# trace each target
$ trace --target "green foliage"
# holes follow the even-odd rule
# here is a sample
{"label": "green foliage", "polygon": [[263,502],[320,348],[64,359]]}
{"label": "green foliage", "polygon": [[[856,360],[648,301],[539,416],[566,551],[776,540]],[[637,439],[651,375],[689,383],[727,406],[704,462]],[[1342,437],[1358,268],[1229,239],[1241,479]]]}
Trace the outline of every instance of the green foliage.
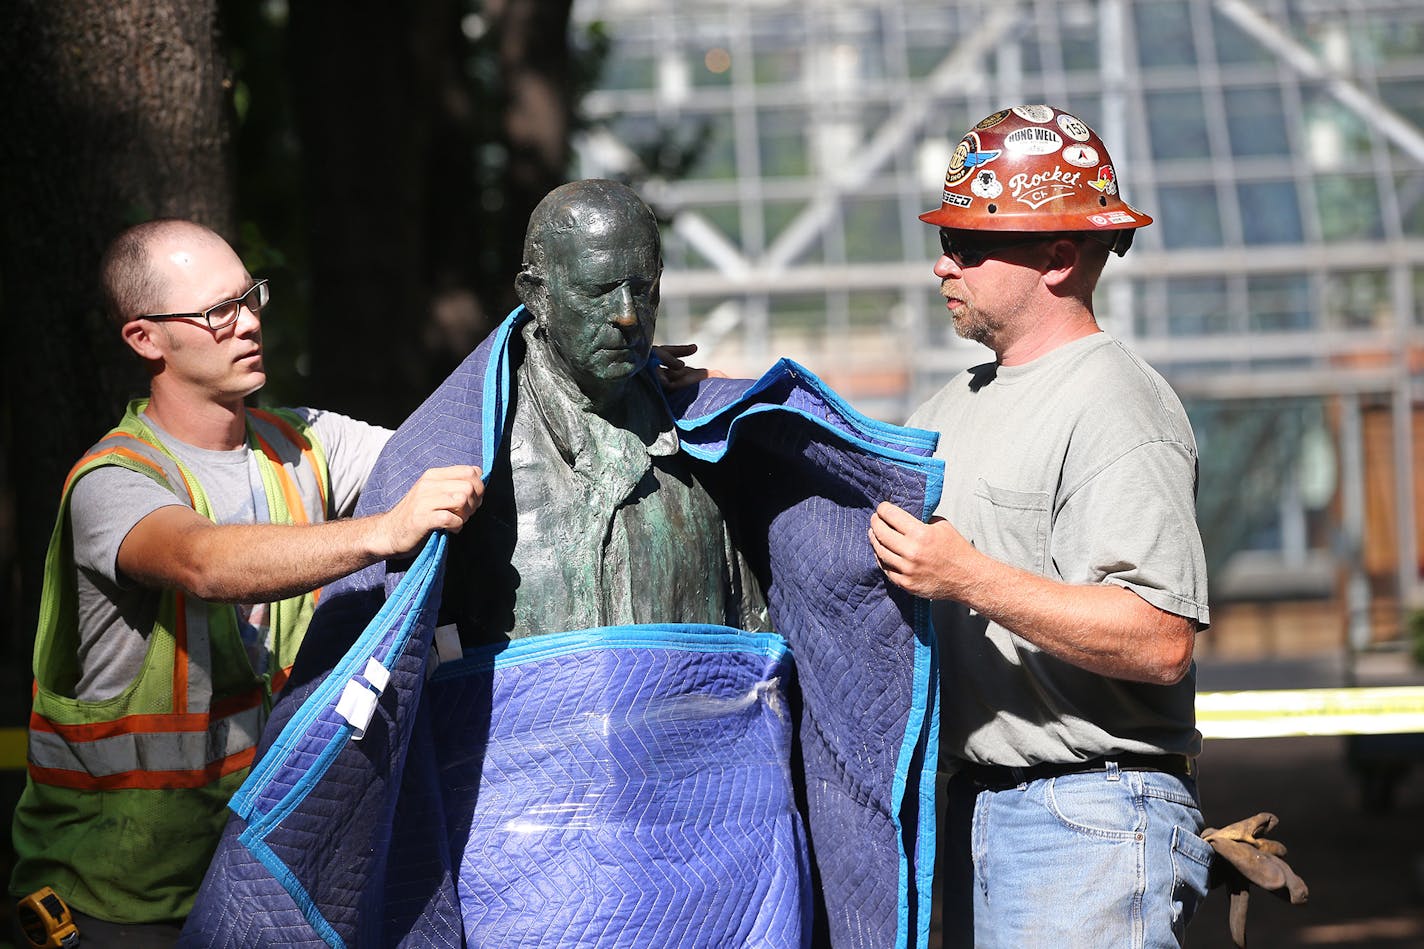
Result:
{"label": "green foliage", "polygon": [[1417,665],[1424,666],[1424,609],[1416,609],[1410,613],[1407,619],[1407,634],[1412,658]]}
{"label": "green foliage", "polygon": [[262,397],[268,404],[289,404],[300,400],[305,388],[303,367],[308,364],[308,326],[311,307],[306,245],[306,214],[301,187],[301,153],[289,88],[286,3],[278,2],[251,3],[244,0],[221,0],[222,35],[231,72],[235,163],[235,206],[237,230],[232,243],[251,273],[270,279],[274,304],[264,318],[264,360],[269,380]]}

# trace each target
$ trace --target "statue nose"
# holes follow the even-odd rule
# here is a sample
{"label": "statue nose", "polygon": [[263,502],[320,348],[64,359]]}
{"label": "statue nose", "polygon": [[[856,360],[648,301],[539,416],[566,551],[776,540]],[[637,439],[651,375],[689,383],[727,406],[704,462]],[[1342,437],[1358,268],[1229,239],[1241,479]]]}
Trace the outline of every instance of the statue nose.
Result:
{"label": "statue nose", "polygon": [[626,328],[638,325],[638,315],[635,298],[630,287],[624,286],[617,291],[613,321],[618,327]]}

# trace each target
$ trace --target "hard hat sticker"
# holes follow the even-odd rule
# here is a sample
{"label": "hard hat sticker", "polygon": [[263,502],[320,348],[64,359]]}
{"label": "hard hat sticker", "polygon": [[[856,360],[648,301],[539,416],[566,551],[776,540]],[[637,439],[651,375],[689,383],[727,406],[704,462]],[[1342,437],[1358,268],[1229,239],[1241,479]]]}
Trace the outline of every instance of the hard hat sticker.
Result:
{"label": "hard hat sticker", "polygon": [[1087,221],[1099,227],[1105,227],[1117,224],[1128,224],[1136,222],[1136,218],[1132,215],[1122,211],[1112,211],[1105,214],[1095,214],[1088,216]]}
{"label": "hard hat sticker", "polygon": [[991,200],[999,197],[1003,190],[1003,186],[993,170],[983,170],[976,173],[971,182],[971,191],[977,196]]}
{"label": "hard hat sticker", "polygon": [[1010,110],[1001,110],[990,115],[981,120],[974,128],[977,130],[985,130],[994,127],[1000,123],[1011,114]]}
{"label": "hard hat sticker", "polygon": [[1074,194],[1080,189],[1082,171],[1064,172],[1061,166],[1055,165],[1053,171],[1031,175],[1024,173],[1015,174],[1009,179],[1008,184],[1014,198],[1021,203],[1035,210],[1051,201],[1062,199]]}
{"label": "hard hat sticker", "polygon": [[1087,145],[1073,144],[1066,147],[1063,151],[1062,156],[1064,160],[1077,167],[1090,168],[1099,165],[1099,156],[1097,150]]}
{"label": "hard hat sticker", "polygon": [[974,168],[994,160],[1001,154],[1000,150],[981,151],[979,136],[971,131],[956,147],[951,156],[946,173],[944,185],[946,189],[954,187],[968,178]]}
{"label": "hard hat sticker", "polygon": [[1110,165],[1103,165],[1099,170],[1098,179],[1088,181],[1089,185],[1101,192],[1108,195],[1116,195],[1118,190],[1113,170]]}
{"label": "hard hat sticker", "polygon": [[991,150],[978,151],[970,152],[965,158],[965,167],[971,169],[980,167],[998,158],[1003,152],[997,149]]}
{"label": "hard hat sticker", "polygon": [[1019,154],[1034,155],[1047,155],[1059,151],[1063,146],[1063,139],[1058,133],[1048,128],[1034,126],[1015,130],[1004,137],[1005,147],[1012,152]]}
{"label": "hard hat sticker", "polygon": [[1044,123],[1054,120],[1054,109],[1049,106],[1040,104],[1016,106],[1012,110],[1015,114],[1028,121],[1038,123]]}
{"label": "hard hat sticker", "polygon": [[968,208],[972,203],[973,199],[968,196],[945,190],[942,195],[942,203],[951,205],[962,208]]}
{"label": "hard hat sticker", "polygon": [[1093,134],[1085,123],[1071,114],[1061,113],[1057,119],[1058,126],[1066,136],[1078,142],[1087,142]]}

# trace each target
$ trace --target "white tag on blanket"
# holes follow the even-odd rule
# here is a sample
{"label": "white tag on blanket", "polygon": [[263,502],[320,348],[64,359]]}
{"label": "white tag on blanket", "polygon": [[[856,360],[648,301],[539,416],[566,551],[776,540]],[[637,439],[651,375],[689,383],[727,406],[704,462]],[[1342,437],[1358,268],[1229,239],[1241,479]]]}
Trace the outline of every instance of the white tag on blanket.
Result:
{"label": "white tag on blanket", "polygon": [[352,739],[359,741],[364,735],[374,712],[379,695],[362,683],[353,679],[348,681],[336,706],[336,710],[351,726],[353,730]]}
{"label": "white tag on blanket", "polygon": [[382,693],[389,682],[390,672],[372,656],[367,662],[362,674],[377,694]]}

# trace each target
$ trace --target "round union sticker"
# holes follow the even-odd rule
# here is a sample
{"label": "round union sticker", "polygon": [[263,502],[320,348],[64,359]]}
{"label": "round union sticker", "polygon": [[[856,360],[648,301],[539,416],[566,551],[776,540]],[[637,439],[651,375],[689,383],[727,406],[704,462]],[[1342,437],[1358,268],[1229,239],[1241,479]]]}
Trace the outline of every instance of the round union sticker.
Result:
{"label": "round union sticker", "polygon": [[1012,111],[1019,116],[1030,122],[1039,123],[1045,123],[1053,120],[1054,111],[1050,106],[1038,104],[1036,105],[1023,105],[1014,107]]}
{"label": "round union sticker", "polygon": [[1082,144],[1069,144],[1063,151],[1062,156],[1065,161],[1078,167],[1087,168],[1096,167],[1099,163],[1099,156],[1096,150],[1090,146]]}
{"label": "round union sticker", "polygon": [[986,130],[993,127],[1003,121],[1010,114],[1010,110],[1000,110],[981,120],[975,127],[976,130]]}
{"label": "round union sticker", "polygon": [[972,173],[972,168],[965,165],[970,155],[977,155],[980,141],[977,133],[971,132],[960,141],[952,153],[947,169],[944,184],[945,189],[952,188],[961,183]]}
{"label": "round union sticker", "polygon": [[1064,134],[1077,142],[1086,142],[1091,136],[1091,131],[1086,124],[1071,114],[1063,113],[1057,117],[1057,124]]}

